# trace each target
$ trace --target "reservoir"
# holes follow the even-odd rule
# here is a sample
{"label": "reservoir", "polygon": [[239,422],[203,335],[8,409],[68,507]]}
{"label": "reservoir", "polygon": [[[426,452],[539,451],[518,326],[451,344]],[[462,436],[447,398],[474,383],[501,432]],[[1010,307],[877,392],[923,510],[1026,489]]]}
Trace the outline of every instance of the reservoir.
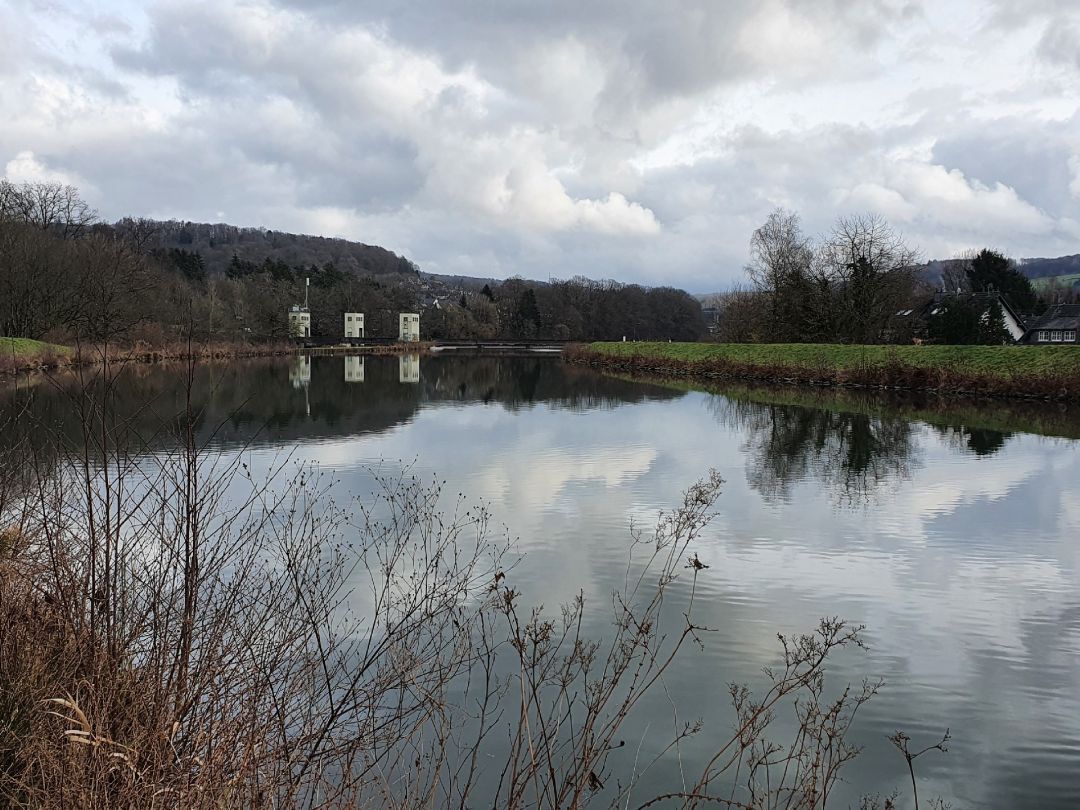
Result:
{"label": "reservoir", "polygon": [[[711,522],[692,547],[704,568],[697,579],[696,620],[709,628],[700,646],[687,646],[663,683],[625,726],[625,748],[610,755],[609,772],[658,759],[634,794],[643,800],[702,767],[712,738],[731,735],[730,683],[762,684],[762,669],[778,663],[777,633],[810,631],[819,617],[838,616],[863,626],[867,650],[842,650],[828,668],[829,689],[880,677],[881,691],[860,710],[849,734],[863,752],[846,770],[834,806],[857,805],[857,796],[900,790],[907,807],[907,765],[886,738],[901,729],[921,748],[951,731],[948,753],[931,752],[917,761],[920,798],[939,796],[959,807],[1076,807],[1080,794],[1080,416],[1057,405],[904,399],[862,392],[731,386],[700,390],[680,384],[612,377],[547,356],[411,356],[283,358],[196,366],[191,392],[199,442],[211,456],[241,457],[255,478],[295,464],[317,470],[342,497],[364,497],[379,476],[408,474],[443,482],[443,496],[485,505],[499,531],[513,543],[513,578],[527,603],[550,611],[584,593],[588,634],[601,638],[611,627],[610,593],[624,580],[633,531],[654,526],[659,512],[674,507],[686,489],[715,469],[724,480]],[[185,373],[169,366],[133,366],[115,385],[116,406],[134,422],[145,421],[146,453],[159,452],[169,439],[151,427],[185,409]],[[37,381],[3,388],[0,408],[12,414],[18,406],[77,444],[74,407],[63,382]],[[699,720],[703,731],[664,753],[676,727]]]}

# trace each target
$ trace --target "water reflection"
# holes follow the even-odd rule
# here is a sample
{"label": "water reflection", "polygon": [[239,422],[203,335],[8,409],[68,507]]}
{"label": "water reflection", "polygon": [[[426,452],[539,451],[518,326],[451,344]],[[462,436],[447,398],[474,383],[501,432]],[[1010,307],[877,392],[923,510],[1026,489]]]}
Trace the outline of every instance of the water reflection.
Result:
{"label": "water reflection", "polygon": [[[697,550],[710,568],[700,584],[701,622],[715,629],[705,649],[687,658],[637,724],[626,728],[626,751],[613,752],[613,768],[631,771],[639,745],[643,762],[659,753],[676,704],[682,719],[705,718],[708,728],[731,726],[722,683],[759,680],[761,666],[776,665],[775,632],[807,629],[817,616],[838,614],[869,625],[870,653],[838,661],[831,687],[869,675],[886,677],[886,691],[861,714],[854,740],[866,747],[837,806],[858,805],[858,793],[903,788],[904,771],[883,737],[901,727],[922,739],[953,726],[953,752],[923,765],[920,792],[943,795],[960,807],[1073,807],[1080,785],[1080,498],[1080,425],[1075,414],[1056,406],[946,402],[829,392],[727,388],[701,393],[649,382],[610,378],[544,358],[424,357],[416,381],[403,383],[401,361],[394,357],[362,357],[363,385],[350,381],[351,358],[315,357],[306,368],[280,361],[199,366],[193,391],[200,441],[230,453],[242,446],[256,476],[284,451],[332,472],[345,494],[362,496],[372,487],[369,465],[406,466],[447,479],[447,491],[485,500],[526,555],[517,573],[529,599],[552,610],[584,589],[596,613],[589,632],[600,636],[610,629],[610,594],[625,576],[630,521],[645,527],[711,466],[728,480],[716,518]],[[186,407],[184,375],[162,367],[131,367],[117,383],[116,404],[148,440]],[[35,420],[80,441],[70,388],[43,384],[32,397],[6,392],[0,410],[26,400]],[[691,771],[710,741],[702,738],[680,752]],[[36,436],[22,417],[0,437]],[[678,779],[678,761],[663,760],[669,784]]]}
{"label": "water reflection", "polygon": [[865,414],[838,412],[798,406],[772,404],[713,396],[708,405],[719,422],[745,436],[747,479],[754,488],[770,499],[787,499],[794,485],[809,479],[814,479],[846,503],[864,501],[884,484],[908,478],[918,462],[918,445],[914,442],[912,424],[899,418],[876,418]]}
{"label": "water reflection", "polygon": [[946,442],[956,447],[965,449],[978,456],[990,456],[1002,450],[1014,433],[990,429],[948,425],[944,426],[939,425],[934,427]]}
{"label": "water reflection", "polygon": [[363,383],[365,372],[365,358],[362,356],[347,356],[343,358],[344,368],[344,381],[347,383]]}
{"label": "water reflection", "polygon": [[289,371],[289,380],[293,387],[298,389],[309,385],[311,381],[311,368],[312,358],[307,355],[299,355],[293,358]]}
{"label": "water reflection", "polygon": [[419,354],[404,354],[399,357],[399,382],[406,384],[415,384],[420,382],[420,358]]}
{"label": "water reflection", "polygon": [[[555,357],[424,357],[413,354],[398,357],[297,357],[221,364],[202,364],[195,367],[190,396],[199,441],[221,447],[278,444],[384,431],[409,422],[422,408],[444,404],[484,403],[514,411],[543,403],[555,408],[579,411],[614,408],[624,403],[681,398],[684,392],[603,377],[590,371],[567,368]],[[129,427],[137,444],[154,441],[168,424],[174,424],[187,411],[186,375],[181,367],[132,365],[120,370],[110,389],[119,422]],[[0,413],[14,414],[26,409],[11,429],[0,434],[0,441],[12,447],[19,439],[43,438],[40,427],[61,436],[69,446],[77,446],[83,435],[72,403],[81,384],[76,376],[61,376],[51,380],[18,381],[0,389]],[[100,381],[90,382],[91,390],[100,391]]]}

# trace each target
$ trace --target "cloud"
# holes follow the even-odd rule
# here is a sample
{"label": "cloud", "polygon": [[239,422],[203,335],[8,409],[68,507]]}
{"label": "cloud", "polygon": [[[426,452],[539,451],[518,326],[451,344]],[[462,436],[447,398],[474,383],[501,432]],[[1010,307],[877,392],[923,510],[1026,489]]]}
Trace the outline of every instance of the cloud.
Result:
{"label": "cloud", "polygon": [[3,31],[27,30],[14,61],[0,53],[1,166],[30,151],[51,172],[78,179],[104,214],[216,219],[220,210],[238,224],[321,231],[403,251],[429,270],[477,274],[586,275],[713,289],[740,279],[749,234],[777,204],[798,208],[811,230],[825,230],[837,215],[870,208],[896,221],[928,254],[992,243],[1019,255],[1066,251],[1080,219],[1071,166],[1080,138],[1076,96],[1061,92],[1075,72],[1046,56],[1068,48],[1043,37],[1061,6],[1029,0],[1026,35],[1006,38],[1001,27],[1016,14],[1009,7],[948,0],[946,8],[893,0],[853,4],[839,0],[702,3],[680,0],[661,9],[643,0],[492,5],[481,15],[466,0],[417,0],[387,4],[276,0],[140,4],[110,0],[93,15],[65,4],[5,8]]}
{"label": "cloud", "polygon": [[1050,62],[1080,70],[1080,24],[1075,20],[1070,20],[1063,18],[1048,24],[1040,40],[1038,48],[1038,53]]}
{"label": "cloud", "polygon": [[3,177],[11,182],[20,183],[58,183],[86,187],[86,183],[76,176],[72,174],[52,169],[37,158],[32,151],[27,150],[19,153],[5,164]]}

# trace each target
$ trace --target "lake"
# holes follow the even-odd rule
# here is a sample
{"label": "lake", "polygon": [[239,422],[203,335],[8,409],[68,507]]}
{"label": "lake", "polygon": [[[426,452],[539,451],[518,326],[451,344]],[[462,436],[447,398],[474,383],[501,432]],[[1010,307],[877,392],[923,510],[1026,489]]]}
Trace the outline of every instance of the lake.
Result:
{"label": "lake", "polygon": [[[958,807],[1077,807],[1080,798],[1080,415],[1057,406],[899,399],[860,393],[730,386],[707,390],[605,376],[549,357],[295,357],[199,366],[194,380],[200,439],[219,454],[242,453],[256,475],[286,458],[318,466],[349,494],[371,489],[373,468],[445,479],[447,492],[485,503],[524,554],[514,574],[528,601],[554,609],[582,589],[592,601],[590,632],[605,631],[604,599],[623,578],[632,522],[647,527],[712,467],[726,480],[714,519],[695,548],[706,569],[699,581],[698,619],[712,628],[703,650],[689,648],[660,694],[627,729],[627,747],[608,762],[612,771],[664,743],[678,720],[705,719],[705,732],[681,746],[685,769],[699,769],[710,727],[727,734],[732,719],[726,685],[731,681],[761,684],[761,668],[778,663],[777,632],[810,631],[817,617],[837,615],[866,626],[867,651],[844,651],[830,667],[830,685],[880,676],[886,685],[860,713],[852,735],[865,751],[848,769],[839,807],[863,793],[906,788],[907,767],[885,737],[902,728],[919,744],[932,744],[951,728],[949,752],[919,759],[920,797],[940,795]],[[134,367],[118,386],[118,406],[132,414],[169,415],[183,408],[182,373],[165,367]],[[48,382],[37,382],[31,407],[39,417],[76,436],[71,402]],[[659,788],[676,773],[676,763],[668,756],[651,777]],[[28,391],[8,389],[0,406],[11,409]]]}

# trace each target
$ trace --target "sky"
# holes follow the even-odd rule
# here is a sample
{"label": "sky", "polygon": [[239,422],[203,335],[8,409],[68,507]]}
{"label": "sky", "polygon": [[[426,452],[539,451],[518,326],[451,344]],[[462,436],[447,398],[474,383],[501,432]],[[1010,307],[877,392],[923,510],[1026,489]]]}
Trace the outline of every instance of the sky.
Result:
{"label": "sky", "polygon": [[107,220],[128,215],[219,222],[346,238],[388,247],[435,273],[547,279],[582,275],[707,292],[743,282],[750,235],[777,206],[797,211],[808,233],[825,235],[838,217],[871,212],[882,215],[930,260],[989,245],[1017,258],[1080,253],[1080,0],[548,0],[359,0],[151,1],[0,0],[0,168],[9,180],[72,182]]}

